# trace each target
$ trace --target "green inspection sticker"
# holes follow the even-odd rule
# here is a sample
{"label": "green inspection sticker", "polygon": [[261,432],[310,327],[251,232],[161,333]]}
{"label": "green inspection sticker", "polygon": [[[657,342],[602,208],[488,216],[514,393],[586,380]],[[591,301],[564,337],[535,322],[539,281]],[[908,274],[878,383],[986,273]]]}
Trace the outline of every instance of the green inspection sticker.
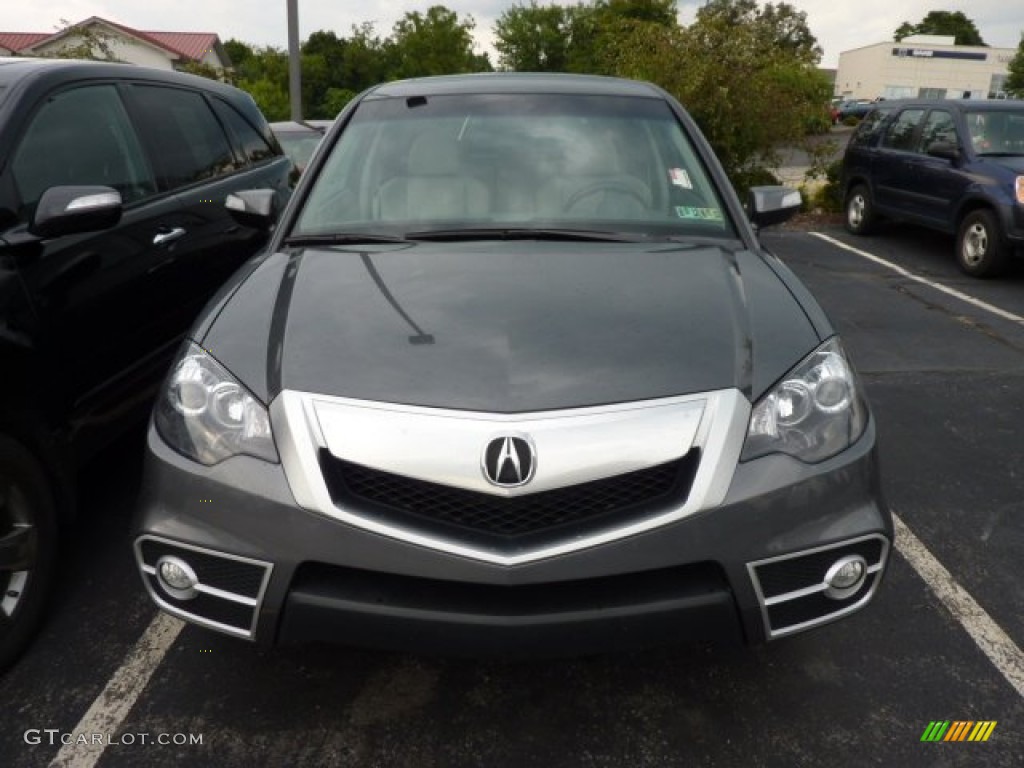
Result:
{"label": "green inspection sticker", "polygon": [[681,206],[676,206],[675,211],[677,216],[682,219],[712,221],[723,221],[723,215],[721,210],[717,208],[712,208]]}

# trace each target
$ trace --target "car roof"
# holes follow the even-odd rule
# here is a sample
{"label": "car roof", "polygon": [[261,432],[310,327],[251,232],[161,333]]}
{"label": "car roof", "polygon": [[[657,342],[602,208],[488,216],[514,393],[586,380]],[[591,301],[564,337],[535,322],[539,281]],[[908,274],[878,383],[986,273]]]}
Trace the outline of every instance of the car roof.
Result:
{"label": "car roof", "polygon": [[269,124],[274,133],[310,133],[323,134],[326,125],[317,125],[318,122],[325,123],[329,126],[329,121],[292,121],[276,121]]}
{"label": "car roof", "polygon": [[909,107],[932,108],[943,108],[961,111],[967,110],[974,111],[982,110],[987,111],[995,111],[1018,112],[1024,110],[1024,100],[988,99],[896,99],[892,100],[883,100],[876,103],[876,108],[902,108]]}
{"label": "car roof", "polygon": [[458,94],[555,93],[615,96],[638,96],[650,98],[664,98],[663,91],[648,83],[602,76],[544,73],[525,73],[497,72],[417,78],[386,83],[373,88],[366,98],[386,98]]}

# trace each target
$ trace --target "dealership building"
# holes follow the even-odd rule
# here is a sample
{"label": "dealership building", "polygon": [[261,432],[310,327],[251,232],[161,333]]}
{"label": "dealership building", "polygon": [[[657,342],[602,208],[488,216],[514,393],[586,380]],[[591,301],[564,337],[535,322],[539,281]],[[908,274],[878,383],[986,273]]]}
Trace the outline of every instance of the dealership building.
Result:
{"label": "dealership building", "polygon": [[835,83],[835,95],[851,99],[941,98],[974,99],[1005,98],[1004,84],[1008,74],[1008,66],[1017,49],[955,45],[953,36],[915,35],[896,42],[883,42],[841,53]]}

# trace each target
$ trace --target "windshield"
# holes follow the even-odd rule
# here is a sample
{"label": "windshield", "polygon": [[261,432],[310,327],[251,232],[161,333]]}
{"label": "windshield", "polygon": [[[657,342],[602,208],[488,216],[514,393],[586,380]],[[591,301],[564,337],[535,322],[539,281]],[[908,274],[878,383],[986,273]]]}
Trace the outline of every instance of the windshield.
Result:
{"label": "windshield", "polygon": [[965,117],[969,135],[975,151],[980,155],[1024,155],[1024,108],[1018,111],[988,110],[966,111]]}
{"label": "windshield", "polygon": [[338,140],[314,184],[291,236],[362,232],[400,236],[461,229],[478,230],[482,239],[491,231],[546,230],[623,233],[640,238],[691,235],[734,237],[734,230],[718,194],[678,120],[662,99],[556,94],[459,94],[443,96],[377,99],[363,102]]}
{"label": "windshield", "polygon": [[323,136],[318,132],[295,132],[282,132],[276,133],[276,137],[285,153],[297,168],[304,169]]}

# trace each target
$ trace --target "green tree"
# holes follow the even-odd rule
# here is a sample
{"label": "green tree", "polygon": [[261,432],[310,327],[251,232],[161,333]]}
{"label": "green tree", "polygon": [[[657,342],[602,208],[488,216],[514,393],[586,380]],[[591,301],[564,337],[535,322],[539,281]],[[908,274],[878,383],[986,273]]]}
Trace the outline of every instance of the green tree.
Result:
{"label": "green tree", "polygon": [[233,38],[224,42],[223,46],[230,60],[232,68],[236,70],[241,67],[254,55],[252,47],[245,43]]}
{"label": "green tree", "polygon": [[1008,76],[1003,87],[1009,95],[1015,98],[1024,98],[1024,33],[1022,33],[1020,41],[1018,45],[1017,51],[1008,64]]}
{"label": "green tree", "polygon": [[290,115],[290,104],[288,94],[288,56],[284,51],[270,46],[263,48],[249,48],[247,53],[237,44],[229,48],[229,55],[234,59],[234,50],[243,53],[235,67],[235,84],[250,94],[268,120],[287,120]]}
{"label": "green tree", "polygon": [[974,22],[961,11],[952,11],[932,10],[918,24],[913,25],[905,21],[894,31],[894,40],[899,41],[909,36],[917,34],[939,35],[954,36],[956,45],[987,46]]}
{"label": "green tree", "polygon": [[32,54],[46,58],[81,59],[116,62],[123,63],[113,52],[113,44],[115,39],[113,35],[93,26],[74,26],[68,20],[61,18],[60,26],[56,27],[56,33],[64,35],[64,39],[60,47],[50,51]]}
{"label": "green tree", "polygon": [[494,46],[499,56],[499,65],[502,69],[524,72],[567,71],[569,42],[567,9],[559,5],[541,6],[532,1],[529,6],[513,6],[505,10],[496,22],[494,29],[495,37]]}
{"label": "green tree", "polygon": [[399,77],[410,77],[487,71],[491,69],[487,56],[475,54],[472,32],[476,24],[470,15],[461,21],[455,12],[443,6],[436,5],[429,8],[426,13],[408,12],[394,25],[391,50],[394,66],[394,74]]}
{"label": "green tree", "polygon": [[178,67],[180,71],[224,82],[234,83],[233,76],[229,70],[219,70],[208,64],[198,61],[192,60],[186,62]]}
{"label": "green tree", "polygon": [[766,45],[780,34],[778,7],[769,13],[748,0],[713,0],[699,10],[695,23],[683,29],[651,24],[634,27],[630,35],[617,41],[612,52],[618,74],[655,82],[676,96],[699,124],[735,185],[740,189],[769,180],[771,170],[780,162],[775,147],[804,143],[807,125],[819,117],[832,91],[825,77],[816,69],[817,46],[800,13],[785,11],[784,40],[799,41],[798,45]]}
{"label": "green tree", "polygon": [[762,10],[755,0],[711,0],[698,10],[698,19],[708,24],[742,26],[759,39],[764,46],[778,49],[804,62],[816,65],[820,60],[822,52],[808,26],[805,13],[784,2],[776,4],[767,3]]}
{"label": "green tree", "polygon": [[341,111],[357,94],[353,91],[348,89],[331,87],[327,91],[323,101],[320,106],[323,118],[334,119]]}
{"label": "green tree", "polygon": [[390,46],[390,42],[379,38],[372,22],[366,22],[357,27],[353,26],[351,36],[345,40],[342,58],[342,67],[340,76],[331,84],[335,87],[347,88],[358,93],[377,83],[393,79]]}
{"label": "green tree", "polygon": [[774,46],[792,54],[800,61],[815,65],[819,64],[823,52],[807,23],[807,14],[784,2],[774,5],[769,2],[759,16],[754,16],[751,20],[759,30],[766,44]]}
{"label": "green tree", "polygon": [[519,71],[561,71],[597,74],[614,74],[614,67],[608,56],[609,50],[634,27],[649,24],[669,28],[677,27],[676,0],[599,0],[593,3],[570,6],[551,5],[540,6],[532,0],[529,6],[517,5],[506,10],[495,24],[495,44],[501,68]]}

